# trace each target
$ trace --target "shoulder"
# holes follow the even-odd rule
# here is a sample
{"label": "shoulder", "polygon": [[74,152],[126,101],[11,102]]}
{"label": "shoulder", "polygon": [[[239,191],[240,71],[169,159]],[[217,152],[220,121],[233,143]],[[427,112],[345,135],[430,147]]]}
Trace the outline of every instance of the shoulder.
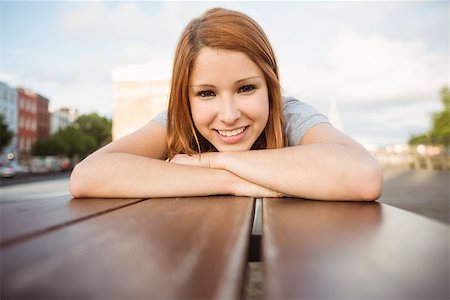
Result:
{"label": "shoulder", "polygon": [[283,115],[286,116],[292,114],[299,114],[307,116],[308,115],[312,115],[321,114],[315,107],[294,97],[283,97],[282,99]]}
{"label": "shoulder", "polygon": [[167,110],[165,110],[155,115],[152,119],[152,121],[154,121],[159,124],[162,128],[167,129],[168,118],[167,115]]}
{"label": "shoulder", "polygon": [[311,105],[297,99],[293,97],[282,97],[283,117],[283,124],[286,135],[288,139],[289,146],[298,145],[306,132],[314,126],[320,123],[329,123],[328,118],[317,109]]}

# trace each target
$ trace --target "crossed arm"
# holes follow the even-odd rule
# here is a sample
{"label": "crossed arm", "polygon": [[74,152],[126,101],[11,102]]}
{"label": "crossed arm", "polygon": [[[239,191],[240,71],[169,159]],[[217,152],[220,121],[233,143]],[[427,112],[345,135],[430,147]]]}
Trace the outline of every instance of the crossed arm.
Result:
{"label": "crossed arm", "polygon": [[376,200],[381,193],[382,173],[378,164],[363,147],[327,124],[319,124],[310,129],[304,136],[300,145],[281,149],[233,152],[204,153],[200,156],[177,155],[171,162],[164,161],[167,151],[165,144],[165,131],[152,122],[146,127],[124,139],[115,142],[101,149],[84,160],[75,168],[71,176],[71,191],[74,197],[141,197],[145,198],[158,197],[199,196],[218,194],[228,194],[258,197],[276,197],[282,195],[325,200]]}
{"label": "crossed arm", "polygon": [[177,155],[172,161],[174,163],[193,166],[203,167],[228,171],[248,181],[285,195],[311,199],[328,200],[375,200],[380,197],[382,186],[382,170],[374,158],[360,145],[338,131],[328,124],[319,124],[309,130],[302,140],[302,144],[294,147],[270,150],[258,150],[239,152],[225,152],[205,153],[200,156]]}

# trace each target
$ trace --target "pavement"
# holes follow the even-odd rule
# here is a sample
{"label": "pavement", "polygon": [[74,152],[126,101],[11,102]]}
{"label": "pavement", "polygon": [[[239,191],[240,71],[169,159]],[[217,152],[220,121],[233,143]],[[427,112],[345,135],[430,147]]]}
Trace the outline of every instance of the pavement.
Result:
{"label": "pavement", "polygon": [[0,178],[0,187],[5,187],[20,184],[32,183],[37,182],[46,181],[56,179],[60,179],[65,178],[69,179],[70,175],[70,171],[63,171],[65,172],[33,174],[21,175],[20,175],[10,178]]}
{"label": "pavement", "polygon": [[377,201],[410,211],[438,221],[444,223],[449,224],[450,181],[450,172],[446,171],[426,170],[404,170],[388,169],[384,171],[384,187],[382,197]]}

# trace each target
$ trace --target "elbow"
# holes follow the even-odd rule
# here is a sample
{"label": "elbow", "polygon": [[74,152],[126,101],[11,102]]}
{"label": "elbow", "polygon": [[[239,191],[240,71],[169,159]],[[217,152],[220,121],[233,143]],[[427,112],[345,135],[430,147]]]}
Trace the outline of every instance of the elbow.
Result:
{"label": "elbow", "polygon": [[76,165],[74,169],[72,171],[70,177],[70,191],[71,195],[75,198],[80,198],[85,197],[88,193],[86,192],[90,189],[87,185],[88,181],[87,181],[85,176],[83,176],[83,169],[82,162],[80,162],[80,163]]}
{"label": "elbow", "polygon": [[383,186],[383,171],[379,163],[373,158],[373,162],[365,166],[363,171],[359,178],[363,179],[358,181],[359,186],[357,189],[359,194],[358,198],[363,201],[374,201],[380,198],[382,194]]}

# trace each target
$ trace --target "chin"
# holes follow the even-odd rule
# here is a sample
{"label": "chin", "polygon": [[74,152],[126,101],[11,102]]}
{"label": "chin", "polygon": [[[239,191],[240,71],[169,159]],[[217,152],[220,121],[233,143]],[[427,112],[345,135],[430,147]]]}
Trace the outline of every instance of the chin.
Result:
{"label": "chin", "polygon": [[220,152],[234,152],[243,151],[247,151],[251,149],[251,146],[243,145],[219,145],[221,146],[216,146],[216,149]]}

